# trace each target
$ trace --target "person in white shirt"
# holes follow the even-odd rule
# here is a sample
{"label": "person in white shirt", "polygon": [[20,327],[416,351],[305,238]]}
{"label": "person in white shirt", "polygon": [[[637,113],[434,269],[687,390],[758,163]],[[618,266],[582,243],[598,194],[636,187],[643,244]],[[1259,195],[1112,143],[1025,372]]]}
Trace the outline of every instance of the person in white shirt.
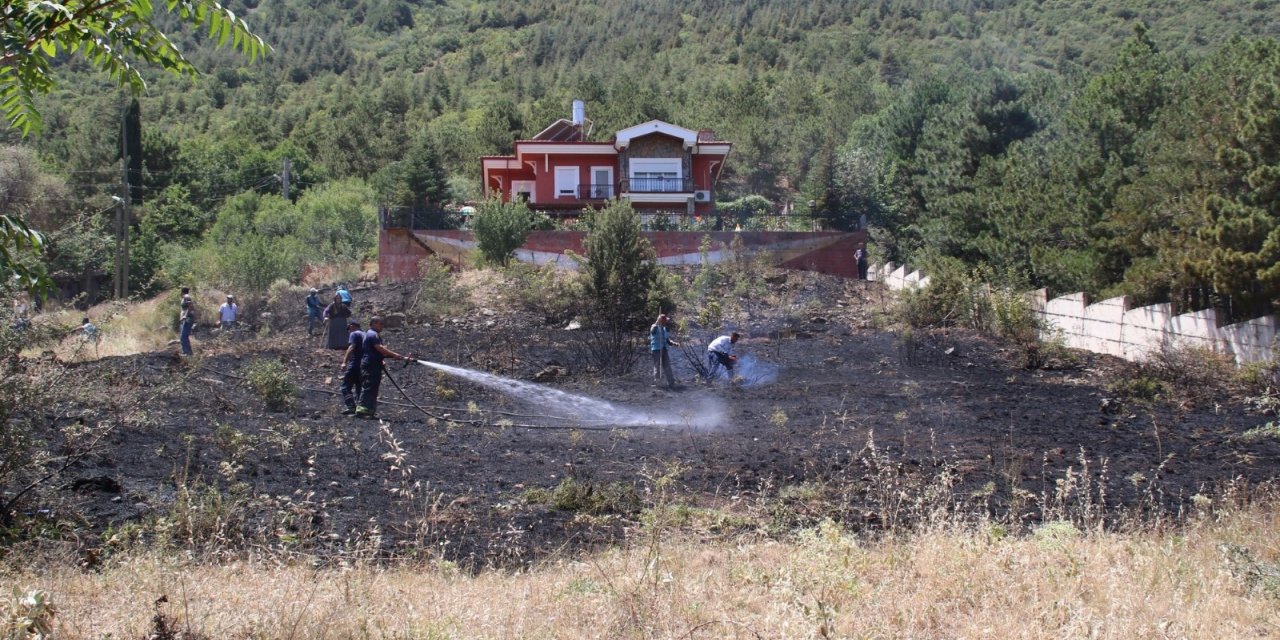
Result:
{"label": "person in white shirt", "polygon": [[238,306],[233,295],[226,295],[226,301],[219,308],[220,327],[224,333],[229,332],[234,330],[236,325],[238,313]]}
{"label": "person in white shirt", "polygon": [[732,354],[733,346],[740,338],[740,333],[734,332],[729,335],[721,335],[710,343],[707,354],[708,360],[707,380],[715,380],[721,366],[727,370],[731,381],[733,377],[733,369],[738,358]]}

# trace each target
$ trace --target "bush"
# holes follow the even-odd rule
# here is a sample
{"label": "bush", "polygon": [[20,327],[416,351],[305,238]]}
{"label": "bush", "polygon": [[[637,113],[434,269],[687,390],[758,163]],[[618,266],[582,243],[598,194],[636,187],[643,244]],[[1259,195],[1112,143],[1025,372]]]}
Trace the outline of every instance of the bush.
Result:
{"label": "bush", "polygon": [[418,290],[410,306],[410,311],[417,317],[431,321],[455,314],[463,307],[463,296],[457,285],[455,276],[448,264],[436,256],[430,256],[419,262],[419,285]]}
{"label": "bush", "polygon": [[551,503],[554,508],[564,511],[579,512],[592,514],[615,513],[631,513],[638,510],[640,502],[634,487],[618,482],[599,484],[579,480],[572,477],[565,477],[551,493]]}
{"label": "bush", "polygon": [[513,264],[506,272],[511,281],[507,291],[507,298],[514,306],[539,315],[548,323],[558,323],[568,321],[582,308],[582,292],[573,279],[567,276],[554,263],[548,263],[538,267],[521,264]]}
{"label": "bush", "polygon": [[269,410],[283,410],[291,407],[296,397],[298,389],[284,364],[279,359],[258,359],[251,362],[246,369],[246,378],[250,385],[263,401]]}
{"label": "bush", "polygon": [[934,261],[927,269],[929,276],[929,286],[901,291],[896,311],[900,320],[913,327],[957,326],[1019,341],[1036,342],[1038,338],[1040,323],[1029,298],[1022,293],[1026,288],[1023,279],[1012,273],[998,275],[983,264],[969,269],[960,261],[948,257]]}
{"label": "bush", "polygon": [[480,205],[472,223],[472,226],[481,256],[486,263],[499,266],[508,265],[515,251],[524,243],[533,221],[533,216],[525,203],[517,201],[505,202],[492,198]]}
{"label": "bush", "polygon": [[651,294],[659,277],[652,245],[641,234],[639,217],[627,200],[615,200],[592,216],[584,244],[587,253],[583,273],[583,285],[587,296],[594,307],[593,320],[601,324],[612,324],[628,327],[636,327],[646,322],[647,317],[658,310],[650,307],[651,302],[660,303]]}

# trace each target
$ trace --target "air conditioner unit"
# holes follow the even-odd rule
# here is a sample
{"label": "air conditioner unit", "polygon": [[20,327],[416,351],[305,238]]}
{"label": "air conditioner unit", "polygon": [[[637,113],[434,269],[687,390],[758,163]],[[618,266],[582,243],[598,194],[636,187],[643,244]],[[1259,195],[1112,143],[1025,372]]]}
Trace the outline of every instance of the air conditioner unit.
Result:
{"label": "air conditioner unit", "polygon": [[694,202],[711,202],[711,190],[698,190],[694,192]]}

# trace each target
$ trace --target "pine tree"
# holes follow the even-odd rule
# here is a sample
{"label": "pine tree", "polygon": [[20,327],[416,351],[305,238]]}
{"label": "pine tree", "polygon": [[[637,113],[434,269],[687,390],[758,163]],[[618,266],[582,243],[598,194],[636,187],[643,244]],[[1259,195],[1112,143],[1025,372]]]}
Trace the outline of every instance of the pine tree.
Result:
{"label": "pine tree", "polygon": [[1271,310],[1280,296],[1280,49],[1272,42],[1258,42],[1254,53],[1270,67],[1252,79],[1247,98],[1233,117],[1234,138],[1218,151],[1218,161],[1236,177],[1236,184],[1224,195],[1210,195],[1204,202],[1205,223],[1197,236],[1210,247],[1207,255],[1190,257],[1187,267],[1211,282],[1216,292],[1228,300],[1230,316],[1246,317]]}

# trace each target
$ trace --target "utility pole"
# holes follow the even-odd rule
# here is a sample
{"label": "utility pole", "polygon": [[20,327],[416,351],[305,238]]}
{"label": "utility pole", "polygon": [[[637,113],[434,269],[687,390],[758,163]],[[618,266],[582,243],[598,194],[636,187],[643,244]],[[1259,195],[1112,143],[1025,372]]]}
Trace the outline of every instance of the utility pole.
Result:
{"label": "utility pole", "polygon": [[128,296],[129,263],[129,228],[130,218],[129,211],[131,194],[129,168],[130,157],[129,152],[129,128],[127,124],[127,115],[121,117],[121,190],[116,217],[116,253],[114,281],[115,297],[122,300]]}
{"label": "utility pole", "polygon": [[290,196],[290,189],[289,184],[291,164],[290,158],[283,158],[283,163],[281,176],[282,192],[283,199],[289,200]]}

